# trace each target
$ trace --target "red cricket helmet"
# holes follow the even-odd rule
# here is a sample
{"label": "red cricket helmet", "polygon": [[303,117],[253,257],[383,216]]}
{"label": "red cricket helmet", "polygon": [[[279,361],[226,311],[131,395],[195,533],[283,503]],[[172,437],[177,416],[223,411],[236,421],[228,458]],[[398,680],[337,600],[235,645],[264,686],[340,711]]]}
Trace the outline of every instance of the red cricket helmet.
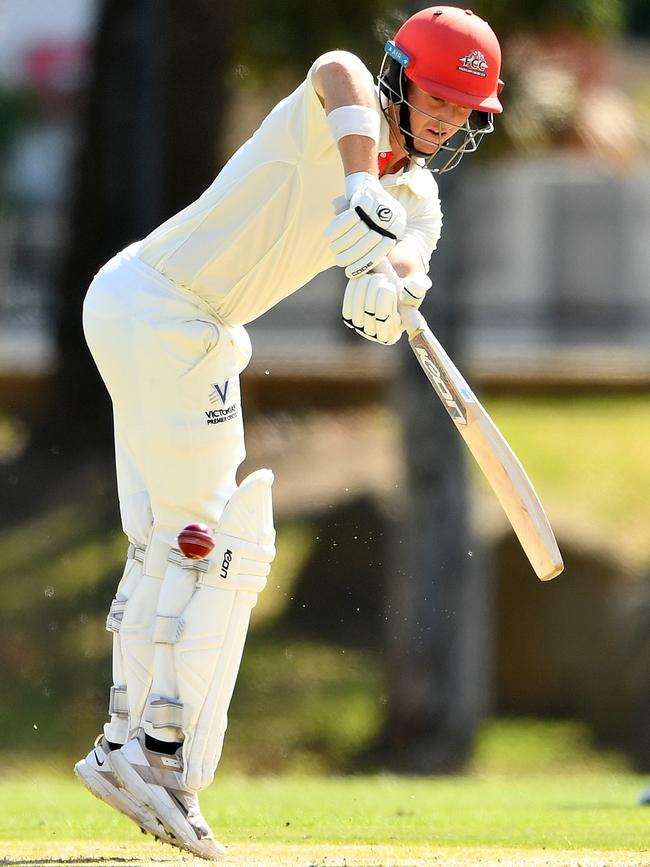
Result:
{"label": "red cricket helmet", "polygon": [[484,112],[501,113],[502,107],[498,97],[503,85],[499,77],[501,62],[501,51],[497,37],[489,25],[471,10],[445,6],[438,6],[425,9],[413,15],[404,23],[395,36],[385,47],[386,53],[401,65],[407,78],[428,93],[457,104]]}
{"label": "red cricket helmet", "polygon": [[[442,173],[457,166],[464,154],[476,151],[483,137],[493,131],[493,113],[501,113],[502,107],[498,97],[504,83],[499,79],[501,52],[497,37],[487,23],[471,11],[445,6],[438,6],[425,9],[411,16],[384,47],[385,55],[378,77],[383,112],[390,125],[397,128],[404,137],[404,149],[411,157],[420,158],[434,173]],[[471,109],[471,115],[452,137],[443,144],[414,134],[411,127],[411,112],[426,113],[409,102],[408,81],[434,97]],[[439,120],[435,115],[427,114],[433,121]]]}

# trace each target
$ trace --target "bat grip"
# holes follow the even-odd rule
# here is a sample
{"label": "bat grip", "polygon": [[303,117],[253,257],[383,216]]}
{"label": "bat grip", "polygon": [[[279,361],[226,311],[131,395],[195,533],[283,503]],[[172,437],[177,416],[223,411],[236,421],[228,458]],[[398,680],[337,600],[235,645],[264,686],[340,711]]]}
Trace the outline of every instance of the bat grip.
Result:
{"label": "bat grip", "polygon": [[[399,303],[398,307],[401,319],[409,338],[417,331],[426,328],[426,321],[420,312],[413,306],[407,304]],[[386,274],[399,281],[399,276],[388,259],[389,258],[385,258],[375,266],[373,270],[378,273]]]}

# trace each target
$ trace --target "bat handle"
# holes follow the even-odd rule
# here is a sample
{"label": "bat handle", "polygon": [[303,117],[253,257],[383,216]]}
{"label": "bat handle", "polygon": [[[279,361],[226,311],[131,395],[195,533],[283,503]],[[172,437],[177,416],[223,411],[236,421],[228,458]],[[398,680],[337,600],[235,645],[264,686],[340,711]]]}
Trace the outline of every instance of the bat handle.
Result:
{"label": "bat handle", "polygon": [[[416,331],[426,329],[426,321],[420,312],[415,308],[410,305],[400,303],[399,308],[400,317],[410,339]],[[374,267],[375,272],[387,274],[399,280],[400,279],[388,258],[385,258]]]}
{"label": "bat handle", "polygon": [[399,310],[400,316],[406,330],[409,339],[417,332],[426,328],[426,322],[422,314],[415,308],[409,305],[399,304]]}

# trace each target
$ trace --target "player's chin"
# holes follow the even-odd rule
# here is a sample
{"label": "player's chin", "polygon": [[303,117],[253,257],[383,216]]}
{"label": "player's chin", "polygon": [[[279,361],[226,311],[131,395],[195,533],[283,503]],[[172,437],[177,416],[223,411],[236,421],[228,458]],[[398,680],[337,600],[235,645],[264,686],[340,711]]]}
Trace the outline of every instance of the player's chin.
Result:
{"label": "player's chin", "polygon": [[418,141],[418,150],[422,153],[428,156],[434,156],[439,151],[445,140],[444,138],[433,140],[429,138],[425,139],[423,138]]}

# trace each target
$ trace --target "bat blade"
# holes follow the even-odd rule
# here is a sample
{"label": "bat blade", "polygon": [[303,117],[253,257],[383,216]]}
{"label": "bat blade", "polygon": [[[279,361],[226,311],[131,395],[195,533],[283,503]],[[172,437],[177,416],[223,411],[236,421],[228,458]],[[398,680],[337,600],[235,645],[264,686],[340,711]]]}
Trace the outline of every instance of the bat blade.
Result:
{"label": "bat blade", "polygon": [[430,329],[418,311],[401,309],[401,314],[409,335],[409,343],[424,372],[438,395],[498,499],[516,534],[539,580],[551,580],[562,572],[564,565],[554,534],[539,498],[524,469],[511,448]]}

